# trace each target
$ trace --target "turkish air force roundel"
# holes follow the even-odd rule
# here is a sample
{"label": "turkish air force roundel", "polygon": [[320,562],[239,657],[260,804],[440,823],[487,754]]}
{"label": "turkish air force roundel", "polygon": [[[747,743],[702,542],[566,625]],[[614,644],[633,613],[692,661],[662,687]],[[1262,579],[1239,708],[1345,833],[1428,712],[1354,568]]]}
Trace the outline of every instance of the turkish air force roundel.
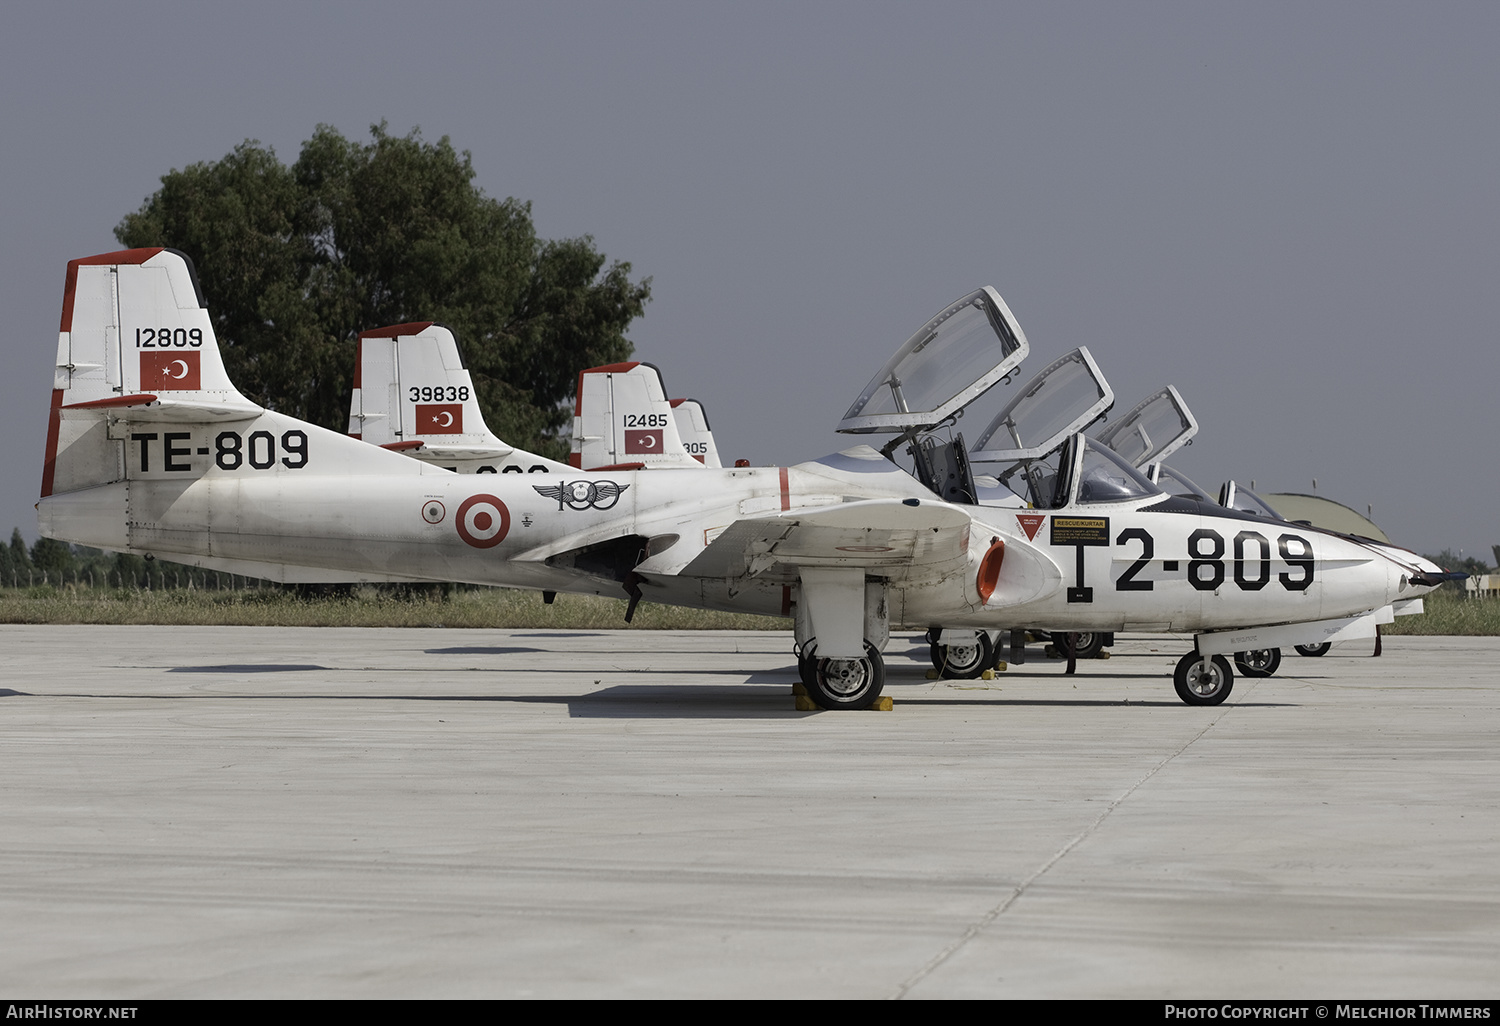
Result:
{"label": "turkish air force roundel", "polygon": [[469,545],[478,548],[488,548],[499,544],[507,535],[510,524],[510,515],[507,507],[499,498],[486,494],[478,494],[467,499],[459,506],[455,519],[455,526],[460,537]]}

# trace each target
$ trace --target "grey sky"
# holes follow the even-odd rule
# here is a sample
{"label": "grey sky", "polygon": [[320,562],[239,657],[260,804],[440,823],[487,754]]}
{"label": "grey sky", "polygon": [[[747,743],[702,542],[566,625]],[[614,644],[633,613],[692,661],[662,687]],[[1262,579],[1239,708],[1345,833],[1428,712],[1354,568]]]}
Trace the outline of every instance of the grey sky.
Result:
{"label": "grey sky", "polygon": [[117,247],[111,229],[175,167],[221,157],[245,137],[271,144],[287,162],[320,121],[359,137],[377,120],[470,150],[484,190],[529,201],[543,237],[592,234],[601,250],[653,279],[654,300],[632,332],[639,357],[661,366],[669,393],[703,401],[724,457],[788,464],[849,444],[831,429],[890,351],[944,304],[985,283],[1002,292],[1033,343],[1026,374],[1078,344],[1090,346],[1125,408],[1164,383],[1177,384],[1203,424],[1197,442],[1171,462],[1211,491],[1229,476],[1267,491],[1312,491],[1365,510],[1399,543],[1428,552],[1448,546],[1487,559],[1500,534],[1493,425],[1500,387],[1494,308],[1500,288],[1500,5],[1439,3],[637,4],[262,3],[227,5],[139,3],[7,5],[0,27],[0,299],[8,312],[0,390],[0,526],[32,536],[65,262]]}

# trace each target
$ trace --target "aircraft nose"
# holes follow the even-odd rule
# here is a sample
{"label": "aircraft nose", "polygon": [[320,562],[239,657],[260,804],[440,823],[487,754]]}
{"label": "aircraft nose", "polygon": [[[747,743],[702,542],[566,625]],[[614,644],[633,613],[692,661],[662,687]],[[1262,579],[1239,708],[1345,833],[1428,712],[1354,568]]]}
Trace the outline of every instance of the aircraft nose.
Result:
{"label": "aircraft nose", "polygon": [[1463,581],[1469,576],[1462,572],[1450,572],[1429,559],[1404,549],[1398,549],[1386,555],[1401,571],[1398,598],[1408,598],[1428,593],[1446,581]]}
{"label": "aircraft nose", "polygon": [[1423,594],[1434,589],[1443,583],[1463,581],[1468,578],[1468,574],[1461,572],[1451,572],[1447,571],[1433,572],[1422,571],[1409,576],[1410,584],[1414,587],[1421,589],[1417,594]]}

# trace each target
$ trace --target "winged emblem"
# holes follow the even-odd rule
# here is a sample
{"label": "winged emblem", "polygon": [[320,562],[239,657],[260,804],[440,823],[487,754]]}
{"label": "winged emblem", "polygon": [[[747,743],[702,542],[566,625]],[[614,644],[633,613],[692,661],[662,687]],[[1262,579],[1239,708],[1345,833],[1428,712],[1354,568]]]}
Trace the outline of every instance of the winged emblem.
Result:
{"label": "winged emblem", "polygon": [[580,511],[591,508],[607,510],[615,506],[620,496],[630,485],[621,485],[611,481],[584,481],[560,482],[556,485],[535,485],[533,489],[546,498],[557,499],[559,512],[565,507]]}

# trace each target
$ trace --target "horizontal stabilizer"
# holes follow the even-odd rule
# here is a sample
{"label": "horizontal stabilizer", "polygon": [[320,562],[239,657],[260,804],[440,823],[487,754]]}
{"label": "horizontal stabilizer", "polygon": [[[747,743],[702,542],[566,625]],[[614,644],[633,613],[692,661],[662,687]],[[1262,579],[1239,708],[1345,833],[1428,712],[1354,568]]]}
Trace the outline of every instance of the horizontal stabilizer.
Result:
{"label": "horizontal stabilizer", "polygon": [[111,419],[144,422],[178,422],[183,423],[230,422],[250,420],[265,412],[263,407],[250,402],[198,402],[180,399],[165,399],[148,394],[127,396],[61,406],[61,413],[64,419],[75,419],[81,415],[107,411]]}

